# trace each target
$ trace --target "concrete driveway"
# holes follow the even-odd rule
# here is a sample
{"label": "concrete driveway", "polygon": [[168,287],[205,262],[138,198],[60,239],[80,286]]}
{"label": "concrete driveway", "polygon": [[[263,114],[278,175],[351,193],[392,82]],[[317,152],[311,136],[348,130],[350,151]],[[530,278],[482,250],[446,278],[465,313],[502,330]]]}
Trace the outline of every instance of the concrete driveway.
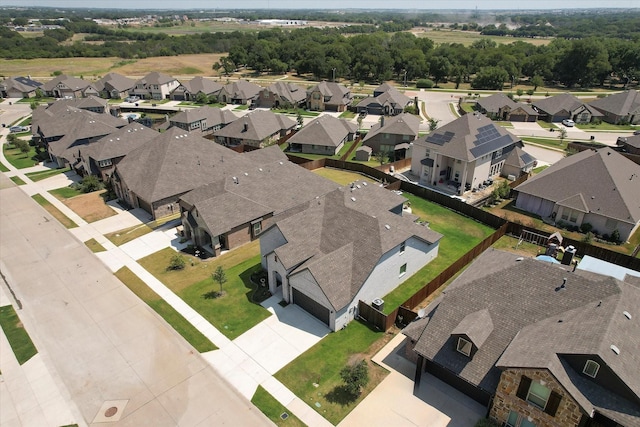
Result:
{"label": "concrete driveway", "polygon": [[402,357],[406,338],[400,333],[372,359],[391,372],[338,426],[343,427],[358,427],[364,425],[371,427],[381,426],[410,427],[422,426],[435,427],[473,427],[477,421],[485,416],[486,408],[460,392],[429,374],[424,373],[416,395],[413,391],[415,364]]}

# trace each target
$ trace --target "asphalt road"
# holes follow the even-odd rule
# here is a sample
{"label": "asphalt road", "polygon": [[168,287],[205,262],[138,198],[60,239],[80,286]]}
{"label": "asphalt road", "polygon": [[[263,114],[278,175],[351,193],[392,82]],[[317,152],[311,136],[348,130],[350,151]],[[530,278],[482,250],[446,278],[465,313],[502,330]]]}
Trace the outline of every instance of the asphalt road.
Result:
{"label": "asphalt road", "polygon": [[192,426],[229,425],[264,426],[273,425],[263,414],[222,379],[189,344],[117,279],[86,247],[4,175],[0,173],[0,269],[24,308],[17,311],[40,353],[46,356],[48,370],[62,382],[58,385],[75,413],[80,413],[78,423],[85,426],[107,421],[111,425],[134,426]]}

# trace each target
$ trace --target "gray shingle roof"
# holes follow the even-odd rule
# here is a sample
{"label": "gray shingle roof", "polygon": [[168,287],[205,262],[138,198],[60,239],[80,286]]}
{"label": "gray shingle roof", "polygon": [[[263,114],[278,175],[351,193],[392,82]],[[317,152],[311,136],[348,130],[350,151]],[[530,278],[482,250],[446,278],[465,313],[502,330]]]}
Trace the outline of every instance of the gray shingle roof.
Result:
{"label": "gray shingle roof", "polygon": [[424,226],[390,212],[389,209],[403,203],[403,198],[372,184],[366,185],[360,182],[351,187],[342,187],[310,202],[306,210],[275,223],[288,242],[274,251],[287,269],[297,266],[290,274],[290,276],[309,270],[335,310],[340,310],[351,301],[368,277],[382,255],[413,236],[430,243],[436,243],[442,236]]}
{"label": "gray shingle roof", "polygon": [[88,145],[80,149],[82,155],[85,159],[92,158],[96,161],[112,159],[122,157],[126,155],[134,149],[158,136],[158,132],[136,122],[133,122]]}
{"label": "gray shingle roof", "polygon": [[383,133],[397,135],[408,135],[415,139],[419,132],[420,119],[416,116],[408,113],[403,113],[396,116],[386,117],[383,116],[384,124],[380,122],[373,125],[363,140],[363,143],[377,135]]}
{"label": "gray shingle roof", "polygon": [[573,95],[568,93],[564,93],[557,95],[533,102],[533,105],[539,110],[546,112],[547,114],[554,115],[563,110],[570,112],[570,111],[574,111],[584,104],[582,101]]}
{"label": "gray shingle roof", "polygon": [[390,86],[388,90],[375,97],[369,97],[364,99],[358,103],[357,107],[363,107],[368,106],[372,104],[378,104],[382,106],[389,105],[397,109],[404,109],[412,100],[408,97],[402,93],[398,91],[395,87]]}
{"label": "gray shingle roof", "polygon": [[210,95],[218,93],[222,88],[224,86],[217,82],[210,79],[205,78],[201,76],[197,76],[189,81],[181,82],[181,85],[185,87],[189,93],[194,94],[202,93],[206,95]]}
{"label": "gray shingle roof", "polygon": [[60,75],[51,80],[47,82],[43,85],[43,89],[47,91],[52,91],[60,83],[62,83],[68,87],[73,90],[83,90],[92,85],[92,83],[88,81],[78,78],[72,76],[64,75]]}
{"label": "gray shingle roof", "polygon": [[539,174],[519,185],[516,190],[522,193],[531,195],[555,202],[564,201],[565,204],[569,198],[580,195],[582,201],[578,203],[576,198],[570,207],[594,213],[628,223],[636,223],[640,220],[640,165],[636,164],[610,148],[604,148],[597,151],[593,150],[587,150],[565,158],[556,163]]}
{"label": "gray shingle roof", "polygon": [[590,103],[590,106],[602,111],[612,113],[623,117],[639,109],[640,107],[640,92],[633,89],[631,90],[607,96],[607,97],[595,100]]}
{"label": "gray shingle roof", "polygon": [[135,80],[126,77],[120,74],[116,73],[108,73],[103,77],[97,81],[96,81],[95,85],[96,89],[100,92],[104,90],[109,90],[114,89],[120,92],[123,92],[133,88],[135,85]]}
{"label": "gray shingle roof", "polygon": [[262,87],[246,80],[239,80],[228,84],[223,87],[224,91],[232,97],[242,99],[251,99],[257,96],[262,88]]}
{"label": "gray shingle roof", "polygon": [[501,108],[507,106],[511,109],[516,108],[517,104],[511,99],[503,93],[497,93],[487,97],[483,97],[478,100],[477,103],[479,105],[488,112],[493,113],[498,113]]}
{"label": "gray shingle roof", "polygon": [[338,119],[329,115],[324,115],[316,118],[309,123],[288,140],[289,143],[293,143],[307,145],[318,145],[336,147],[350,134],[354,134],[357,130],[357,125],[342,119]]}
{"label": "gray shingle roof", "polygon": [[[570,374],[559,361],[564,354],[599,355],[616,374],[636,395],[640,395],[640,377],[636,374],[640,362],[640,318],[636,312],[640,304],[640,288],[605,276],[568,271],[563,267],[528,258],[518,261],[518,255],[490,249],[481,255],[446,289],[443,297],[428,308],[430,314],[422,333],[412,327],[411,335],[418,338],[415,349],[418,353],[455,373],[471,383],[491,392],[495,392],[500,374],[499,368],[547,368],[587,411],[591,398],[584,400],[585,391],[581,385],[569,379]],[[488,310],[493,324],[493,329],[472,359],[457,352],[451,334],[465,317],[481,310]],[[621,354],[615,354],[610,348],[611,343],[619,347]],[[627,319],[622,313],[626,310],[632,313],[632,319]],[[560,288],[565,278],[565,288]]]}
{"label": "gray shingle roof", "polygon": [[268,86],[267,90],[278,95],[282,99],[289,101],[293,106],[302,102],[306,99],[306,90],[302,87],[294,83],[278,81]]}
{"label": "gray shingle roof", "polygon": [[20,91],[26,93],[34,91],[44,85],[37,81],[30,79],[26,77],[11,77],[0,81],[0,86],[4,87],[6,91],[7,90],[15,89]]}
{"label": "gray shingle roof", "polygon": [[202,107],[187,109],[174,115],[169,119],[172,124],[177,123],[188,124],[203,120],[206,120],[206,126],[209,128],[218,125],[226,125],[238,119],[231,111],[221,109],[216,107],[202,106]]}
{"label": "gray shingle roof", "polygon": [[329,82],[323,81],[318,84],[308,91],[308,93],[319,91],[326,97],[330,97],[328,101],[324,101],[326,105],[333,105],[337,106],[342,105],[346,105],[350,104],[351,100],[349,96],[350,92],[348,88],[341,84],[333,82]]}
{"label": "gray shingle roof", "polygon": [[177,79],[171,76],[157,71],[154,71],[149,73],[135,83],[141,83],[146,86],[151,85],[161,85],[177,80]]}
{"label": "gray shingle roof", "polygon": [[523,150],[520,145],[516,145],[513,150],[510,151],[505,160],[505,165],[509,165],[521,168],[525,167],[534,163],[536,159],[532,156]]}
{"label": "gray shingle roof", "polygon": [[296,121],[286,116],[263,110],[255,110],[214,133],[215,136],[231,138],[236,138],[246,140],[261,141],[270,136],[278,132],[291,129],[296,126]]}
{"label": "gray shingle roof", "polygon": [[446,156],[466,161],[471,161],[490,153],[498,149],[507,147],[521,140],[502,127],[495,124],[487,117],[478,113],[465,115],[435,130],[419,140],[421,144]]}

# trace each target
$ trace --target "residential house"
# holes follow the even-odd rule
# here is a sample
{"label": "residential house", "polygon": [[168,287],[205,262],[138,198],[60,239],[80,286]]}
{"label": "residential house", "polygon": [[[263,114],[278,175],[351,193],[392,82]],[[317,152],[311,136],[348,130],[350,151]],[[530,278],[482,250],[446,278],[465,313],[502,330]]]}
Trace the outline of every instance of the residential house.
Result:
{"label": "residential house", "polygon": [[636,155],[640,155],[640,134],[633,135],[622,137],[617,138],[617,143],[621,148],[622,152],[625,152]]}
{"label": "residential house", "polygon": [[598,150],[586,150],[563,159],[516,187],[517,194],[516,207],[523,210],[572,226],[581,226],[588,223],[592,226],[595,233],[611,235],[614,230],[618,230],[621,239],[625,242],[640,224],[640,166],[608,147]]}
{"label": "residential house", "polygon": [[174,77],[158,72],[151,72],[141,79],[137,80],[133,89],[129,91],[131,96],[137,96],[143,99],[161,100],[168,99],[171,92],[180,85],[180,82]]}
{"label": "residential house", "polygon": [[237,146],[243,144],[261,148],[275,143],[281,138],[289,134],[298,123],[294,120],[284,115],[276,114],[267,110],[255,110],[248,114],[217,131],[214,134],[216,142],[226,146]]}
{"label": "residential house", "polygon": [[538,117],[538,112],[533,109],[530,105],[523,103],[517,103],[503,93],[498,93],[482,98],[477,101],[477,106],[480,112],[495,120],[521,122],[535,122]]}
{"label": "residential house", "polygon": [[43,90],[47,96],[58,98],[79,98],[86,97],[90,95],[99,96],[99,92],[96,88],[93,83],[76,77],[65,75],[60,75],[45,83],[42,87]]}
{"label": "residential house", "polygon": [[246,80],[239,80],[237,81],[223,86],[218,97],[218,101],[222,103],[235,104],[239,104],[243,105],[248,104],[252,104],[256,102],[260,91],[262,90],[262,87]]}
{"label": "residential house", "polygon": [[592,101],[589,105],[603,114],[603,120],[607,122],[616,124],[621,123],[640,124],[640,92],[634,89],[629,90]]}
{"label": "residential house", "polygon": [[533,105],[538,112],[540,119],[550,122],[560,122],[566,119],[570,119],[579,124],[589,123],[594,118],[600,118],[604,115],[589,104],[585,103],[573,95],[568,93],[561,94],[534,101]]}
{"label": "residential house", "polygon": [[363,145],[371,147],[374,153],[382,152],[396,159],[405,158],[399,153],[393,153],[399,150],[406,150],[410,143],[414,142],[418,136],[419,132],[420,117],[407,113],[403,113],[396,116],[389,117],[381,116],[379,123],[374,124],[363,139]]}
{"label": "residential house", "polygon": [[256,103],[256,107],[267,108],[295,108],[302,107],[303,109],[306,101],[306,90],[302,87],[294,83],[278,81],[265,88],[260,90]]}
{"label": "residential house", "polygon": [[640,378],[637,373],[640,344],[640,323],[637,312],[640,301],[640,279],[627,275],[624,281],[590,272],[574,271],[547,262],[490,249],[481,255],[447,287],[443,294],[426,308],[426,316],[406,327],[403,333],[409,337],[408,356],[416,360],[416,387],[420,384],[423,371],[428,372],[490,408],[489,417],[501,425],[513,427],[557,427],[640,426]]}
{"label": "residential house", "polygon": [[170,99],[181,101],[195,101],[200,96],[205,96],[208,98],[213,96],[217,98],[223,86],[217,82],[200,76],[196,76],[191,81],[184,81],[171,92]]}
{"label": "residential house", "polygon": [[503,168],[511,151],[518,147],[522,150],[523,144],[521,140],[480,113],[474,113],[465,115],[433,131],[426,136],[415,141],[413,146],[411,171],[419,177],[420,185],[435,186],[444,191],[456,191],[460,193],[477,187],[485,181],[503,174]]}
{"label": "residential house", "polygon": [[181,196],[179,200],[185,237],[192,239],[195,245],[216,256],[222,251],[232,249],[258,238],[263,230],[269,226],[275,218],[282,218],[299,207],[336,188],[336,184],[288,161],[283,152],[276,145],[264,149],[246,153],[248,159],[253,159],[256,155],[260,155],[258,159],[242,166],[235,171],[212,182]]}
{"label": "residential house", "polygon": [[179,212],[178,199],[185,194],[204,185],[219,181],[229,176],[235,176],[241,171],[249,171],[271,162],[275,156],[271,150],[258,150],[241,154],[201,137],[194,133],[189,133],[177,127],[172,127],[159,135],[129,152],[117,165],[112,175],[113,188],[120,200],[132,207],[139,207],[145,210],[155,219]]}
{"label": "residential house", "polygon": [[107,182],[112,174],[116,166],[130,151],[159,136],[158,132],[138,123],[134,121],[123,127],[112,132],[105,136],[90,143],[91,144],[81,146],[79,150],[82,161],[83,169],[86,173],[97,176],[103,181]]}
{"label": "residential house", "polygon": [[109,73],[94,83],[95,87],[103,98],[119,99],[123,99],[128,97],[130,91],[134,88],[136,81],[117,73]]}
{"label": "residential house", "polygon": [[185,110],[176,114],[169,119],[170,125],[177,127],[190,132],[195,132],[203,136],[208,136],[221,129],[238,118],[230,111],[221,109],[216,107],[202,106],[202,107]]}
{"label": "residential house", "polygon": [[306,104],[308,110],[317,111],[328,111],[343,112],[351,105],[353,97],[349,89],[343,85],[338,83],[323,81],[307,91]]}
{"label": "residential house", "polygon": [[[5,98],[32,98],[36,96],[36,91],[41,88],[43,84],[30,78],[30,77],[12,77],[4,79],[0,82],[0,97]],[[43,90],[41,94],[45,94]]]}
{"label": "residential house", "polygon": [[268,271],[269,288],[272,294],[282,294],[284,301],[300,306],[335,331],[341,329],[358,316],[358,304],[360,300],[368,303],[387,294],[430,262],[437,256],[441,235],[415,222],[411,215],[403,215],[403,204],[406,199],[377,185],[364,182],[355,182],[349,186],[339,188],[309,202],[305,209],[276,222],[262,233],[260,240],[262,267]]}
{"label": "residential house", "polygon": [[354,136],[358,129],[357,125],[348,121],[336,118],[329,115],[324,115],[316,118],[302,128],[288,140],[290,152],[300,152],[308,154],[320,154],[330,156],[337,155],[347,141],[353,141]]}
{"label": "residential house", "polygon": [[392,86],[385,82],[384,84],[375,89],[374,92],[373,97],[368,97],[359,102],[356,107],[358,113],[362,113],[365,112],[369,114],[393,116],[403,113],[405,108],[412,103],[412,100]]}
{"label": "residential house", "polygon": [[50,111],[59,111],[64,108],[76,108],[85,110],[100,114],[110,114],[110,107],[107,100],[93,95],[90,95],[84,98],[60,99],[48,104],[52,107]]}

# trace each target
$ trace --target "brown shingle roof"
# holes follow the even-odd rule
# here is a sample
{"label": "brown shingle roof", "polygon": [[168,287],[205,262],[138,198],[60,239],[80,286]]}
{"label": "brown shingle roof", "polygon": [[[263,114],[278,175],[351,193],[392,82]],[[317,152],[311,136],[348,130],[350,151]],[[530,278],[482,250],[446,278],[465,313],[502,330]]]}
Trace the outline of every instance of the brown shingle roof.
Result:
{"label": "brown shingle roof", "polygon": [[408,135],[413,138],[417,137],[419,130],[420,120],[417,116],[407,113],[403,113],[396,116],[387,117],[383,117],[384,121],[382,126],[380,122],[373,125],[363,140],[363,143],[381,133],[397,135]]}
{"label": "brown shingle roof", "polygon": [[640,107],[640,94],[637,90],[631,89],[631,90],[607,96],[607,97],[595,100],[590,103],[591,106],[601,111],[610,112],[619,116],[625,116],[639,109]]}
{"label": "brown shingle roof", "polygon": [[81,148],[81,154],[85,159],[92,158],[96,161],[112,159],[122,157],[128,154],[129,152],[143,144],[159,136],[158,132],[136,122],[133,122],[113,132],[97,141]]}
{"label": "brown shingle roof", "polygon": [[116,73],[108,73],[103,77],[96,82],[95,85],[96,89],[100,92],[104,90],[109,90],[112,88],[119,92],[123,92],[133,88],[135,85],[135,80],[126,77],[120,74]]}
{"label": "brown shingle roof", "polygon": [[286,100],[292,104],[296,105],[302,102],[306,99],[306,92],[304,88],[296,84],[288,82],[284,82],[278,81],[268,86],[267,90],[278,95],[282,99]]}
{"label": "brown shingle roof", "polygon": [[307,92],[310,93],[316,91],[320,91],[322,95],[330,99],[324,103],[327,105],[333,105],[337,106],[342,105],[349,105],[351,101],[349,89],[343,85],[338,83],[332,82],[328,82],[324,81],[319,83]]}
{"label": "brown shingle roof", "polygon": [[231,111],[222,109],[215,107],[204,106],[196,108],[187,109],[172,116],[169,121],[173,124],[176,123],[189,124],[197,121],[206,120],[206,127],[209,128],[218,125],[226,125],[236,120],[238,118]]}
{"label": "brown shingle roof", "polygon": [[185,87],[189,93],[194,94],[202,93],[206,95],[216,94],[222,89],[223,85],[210,79],[207,79],[201,76],[197,76],[189,81],[181,82],[181,85]]}
{"label": "brown shingle roof", "polygon": [[357,130],[357,125],[342,119],[338,119],[329,115],[324,115],[314,119],[287,141],[290,143],[313,145],[318,145],[336,147],[350,134],[354,134]]}
{"label": "brown shingle roof", "polygon": [[288,117],[265,110],[255,110],[214,133],[215,136],[243,139],[244,140],[261,141],[268,137],[281,131],[292,129],[296,125],[296,121]]}
{"label": "brown shingle roof", "polygon": [[73,90],[83,90],[92,85],[92,83],[88,81],[78,78],[72,76],[64,75],[60,75],[51,80],[43,85],[43,89],[50,92],[60,83],[62,83],[68,87]]}

